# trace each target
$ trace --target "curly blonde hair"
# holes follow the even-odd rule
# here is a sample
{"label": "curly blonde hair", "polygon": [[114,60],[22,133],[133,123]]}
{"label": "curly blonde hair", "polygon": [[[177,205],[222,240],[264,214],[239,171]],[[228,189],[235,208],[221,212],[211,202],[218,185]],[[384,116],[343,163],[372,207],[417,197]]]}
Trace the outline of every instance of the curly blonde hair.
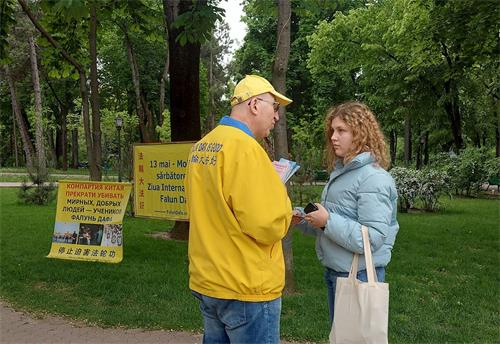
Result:
{"label": "curly blonde hair", "polygon": [[386,170],[389,168],[389,160],[383,134],[373,112],[364,104],[359,102],[350,101],[341,104],[330,109],[327,113],[325,123],[326,155],[327,168],[331,171],[335,168],[335,162],[340,158],[336,156],[331,139],[333,130],[331,126],[333,119],[338,117],[347,124],[352,131],[354,149],[343,158],[343,163],[346,164],[359,154],[363,152],[371,152],[377,164]]}

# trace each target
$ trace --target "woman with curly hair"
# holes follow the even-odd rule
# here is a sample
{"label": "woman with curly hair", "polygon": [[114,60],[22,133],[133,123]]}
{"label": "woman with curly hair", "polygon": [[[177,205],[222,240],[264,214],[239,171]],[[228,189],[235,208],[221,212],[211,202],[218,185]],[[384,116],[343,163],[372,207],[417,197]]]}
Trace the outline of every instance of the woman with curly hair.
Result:
{"label": "woman with curly hair", "polygon": [[[301,208],[294,210],[294,223],[300,221],[296,226],[302,233],[316,235],[316,253],[325,270],[324,275],[328,293],[330,319],[332,323],[334,315],[335,293],[337,277],[347,277],[352,263],[354,253],[364,254],[361,226],[366,226],[368,230],[376,273],[378,281],[383,282],[385,278],[385,269],[391,258],[391,253],[399,227],[396,217],[397,209],[397,193],[393,179],[386,170],[389,165],[383,134],[373,113],[367,106],[359,102],[346,102],[329,110],[326,117],[326,162],[331,174],[322,194],[321,203],[316,203],[318,210],[305,214]],[[360,258],[357,278],[362,281],[368,281],[364,259]]]}

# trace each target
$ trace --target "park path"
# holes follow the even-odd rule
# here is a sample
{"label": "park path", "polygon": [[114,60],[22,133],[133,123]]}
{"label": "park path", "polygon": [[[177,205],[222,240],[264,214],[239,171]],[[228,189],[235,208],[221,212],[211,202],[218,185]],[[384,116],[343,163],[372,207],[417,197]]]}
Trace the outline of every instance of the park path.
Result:
{"label": "park path", "polygon": [[122,343],[133,344],[137,343],[158,344],[178,344],[193,344],[202,342],[202,335],[185,332],[168,331],[160,330],[151,331],[140,329],[134,329],[112,328],[105,329],[97,327],[90,327],[82,323],[74,322],[62,318],[51,316],[46,316],[42,318],[35,318],[31,315],[24,312],[14,310],[6,303],[0,300],[0,343],[5,344],[41,344],[48,343],[81,344]]}
{"label": "park path", "polygon": [[[197,344],[202,343],[202,335],[189,332],[162,330],[154,330],[113,328],[100,328],[50,315],[46,315],[42,318],[36,318],[28,313],[21,311],[14,310],[7,302],[0,300],[0,343],[5,344],[106,344],[176,344]],[[281,341],[281,344],[300,344],[297,342]],[[307,342],[301,344],[311,344]]]}
{"label": "park path", "polygon": [[23,184],[20,182],[0,182],[0,187],[8,188],[11,187],[19,187]]}

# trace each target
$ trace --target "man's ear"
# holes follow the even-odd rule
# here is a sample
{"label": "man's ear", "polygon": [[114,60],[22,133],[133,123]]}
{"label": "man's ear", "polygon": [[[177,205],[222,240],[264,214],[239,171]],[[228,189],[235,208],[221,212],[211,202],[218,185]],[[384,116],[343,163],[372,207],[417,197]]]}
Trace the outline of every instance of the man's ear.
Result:
{"label": "man's ear", "polygon": [[249,101],[248,105],[250,109],[251,114],[253,115],[257,115],[257,110],[256,106],[257,103],[256,98],[253,98]]}

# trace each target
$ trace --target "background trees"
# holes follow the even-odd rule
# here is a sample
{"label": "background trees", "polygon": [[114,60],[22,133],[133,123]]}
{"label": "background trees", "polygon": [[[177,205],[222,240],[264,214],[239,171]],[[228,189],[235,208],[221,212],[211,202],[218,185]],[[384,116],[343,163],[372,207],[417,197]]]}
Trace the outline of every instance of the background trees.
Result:
{"label": "background trees", "polygon": [[[45,149],[48,166],[76,167],[80,160],[88,163],[93,179],[100,179],[103,167],[112,164],[116,151],[113,128],[103,129],[101,119],[112,114],[125,113],[136,118],[127,126],[125,156],[132,142],[152,142],[169,137],[174,140],[195,139],[212,128],[218,119],[229,110],[227,101],[234,83],[246,74],[255,72],[273,80],[273,64],[283,40],[278,39],[279,2],[248,0],[244,2],[244,20],[249,31],[231,62],[224,57],[231,43],[218,1],[156,1],[144,0],[131,2],[78,0],[73,1],[47,0],[33,2],[3,0],[0,16],[2,64],[0,81],[2,132],[11,134],[2,136],[0,156],[2,165],[28,164],[35,159],[35,116],[35,93],[30,85],[28,37],[28,29],[33,30],[26,13],[30,13],[40,33],[34,35],[39,73]],[[294,101],[287,109],[285,135],[276,135],[281,156],[287,151],[304,165],[300,175],[307,180],[315,169],[321,169],[322,119],[327,108],[346,99],[359,99],[368,103],[378,114],[389,142],[394,162],[422,166],[429,162],[429,155],[451,150],[458,152],[468,146],[495,148],[495,155],[500,155],[500,135],[498,113],[498,59],[499,44],[496,0],[454,1],[418,0],[350,1],[290,1],[290,45],[285,90]]]}
{"label": "background trees", "polygon": [[[326,75],[336,75],[348,84],[352,81],[356,93],[351,95],[364,100],[377,110],[385,127],[402,131],[396,124],[405,120],[405,160],[409,162],[411,155],[412,132],[416,151],[422,148],[419,141],[426,142],[436,152],[452,148],[457,152],[467,144],[477,141],[474,130],[463,131],[469,128],[467,124],[469,117],[465,115],[475,82],[481,79],[483,84],[488,84],[478,72],[491,63],[498,48],[498,40],[493,27],[498,27],[496,20],[498,9],[494,1],[461,2],[449,1],[415,1],[393,0],[374,3],[336,17],[333,21],[319,23],[318,32],[310,37],[311,52],[309,66],[320,87],[327,83]],[[490,125],[488,130],[482,130],[483,140],[491,145],[495,141],[494,126]],[[484,110],[488,111],[490,118],[494,116],[494,110],[485,104]],[[441,131],[447,127],[448,133]]]}

